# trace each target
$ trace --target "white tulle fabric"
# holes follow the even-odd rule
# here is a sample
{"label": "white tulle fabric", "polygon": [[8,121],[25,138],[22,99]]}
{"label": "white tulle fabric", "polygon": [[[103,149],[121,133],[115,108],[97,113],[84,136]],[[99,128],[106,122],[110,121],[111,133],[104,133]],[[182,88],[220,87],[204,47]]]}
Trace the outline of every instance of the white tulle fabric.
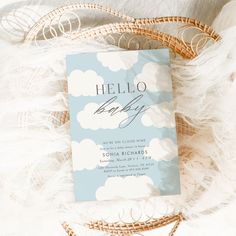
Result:
{"label": "white tulle fabric", "polygon": [[182,192],[181,196],[159,197],[141,200],[74,203],[73,182],[70,148],[69,121],[61,126],[56,126],[52,121],[52,112],[63,112],[68,110],[65,69],[65,55],[72,51],[81,52],[91,51],[114,50],[111,46],[93,41],[87,42],[73,42],[63,39],[57,41],[53,47],[48,44],[37,47],[28,45],[6,46],[1,50],[0,69],[0,204],[0,235],[37,235],[44,236],[65,234],[61,226],[62,222],[69,221],[79,235],[104,235],[104,233],[93,232],[81,226],[87,221],[102,219],[112,222],[120,220],[131,222],[135,220],[144,220],[150,217],[157,217],[181,211],[189,219],[209,214],[228,203],[234,198],[236,178],[236,121],[236,31],[236,0],[225,6],[212,25],[221,35],[223,40],[204,49],[197,58],[191,61],[184,61],[180,59],[174,59],[172,65],[173,81],[175,85],[175,101],[176,113],[183,117],[197,129],[196,135],[188,136],[181,135],[178,141],[181,157],[181,178]]}

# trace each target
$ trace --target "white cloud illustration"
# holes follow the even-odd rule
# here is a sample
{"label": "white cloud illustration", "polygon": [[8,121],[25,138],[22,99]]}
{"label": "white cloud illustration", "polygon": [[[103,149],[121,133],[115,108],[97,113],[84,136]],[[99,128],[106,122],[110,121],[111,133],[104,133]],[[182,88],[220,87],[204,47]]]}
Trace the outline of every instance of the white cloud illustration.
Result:
{"label": "white cloud illustration", "polygon": [[175,127],[175,116],[173,110],[173,103],[171,102],[163,102],[163,103],[152,105],[150,106],[148,110],[146,110],[141,119],[141,122],[146,126],[153,126],[158,128],[162,128],[166,127],[167,128],[171,128]]}
{"label": "white cloud illustration", "polygon": [[[118,112],[117,114],[113,115],[107,112],[105,112],[98,114],[94,114],[94,113],[102,104],[93,103],[89,103],[83,108],[85,109],[77,113],[77,119],[81,127],[85,129],[90,129],[94,130],[101,129],[115,129],[119,127],[120,122],[124,120],[125,119],[127,119],[128,115],[126,112]],[[114,107],[119,107],[120,110],[123,107],[118,103],[114,103],[106,107],[106,110],[112,109]]]}
{"label": "white cloud illustration", "polygon": [[104,82],[103,78],[96,73],[95,71],[91,70],[84,71],[78,70],[73,70],[68,77],[68,93],[76,97],[79,96],[96,96],[96,84],[101,86]]}
{"label": "white cloud illustration", "polygon": [[160,195],[160,193],[158,189],[154,185],[151,179],[147,176],[128,176],[126,177],[111,177],[106,180],[105,185],[99,188],[96,192],[96,196],[97,200],[121,199],[125,199],[138,198],[148,197],[152,195]]}
{"label": "white cloud illustration", "polygon": [[147,90],[152,91],[150,92],[164,91],[168,92],[172,91],[172,84],[170,71],[170,67],[167,65],[161,65],[157,63],[153,62],[149,62],[143,66],[142,72],[135,77],[134,82],[135,85],[140,82],[145,82],[147,86]]}
{"label": "white cloud illustration", "polygon": [[106,151],[102,150],[104,146],[98,145],[92,140],[90,139],[85,139],[80,142],[80,143],[73,141],[72,140],[72,144],[73,166],[74,170],[83,170],[85,169],[90,170],[94,169],[98,166],[106,166],[109,162],[109,157],[106,156]]}
{"label": "white cloud illustration", "polygon": [[136,51],[132,51],[128,53],[120,52],[115,51],[117,52],[102,53],[104,52],[98,53],[97,54],[97,58],[101,63],[104,67],[108,67],[109,69],[113,71],[117,71],[122,70],[120,69],[126,70],[130,69],[138,60],[138,52]]}
{"label": "white cloud illustration", "polygon": [[145,150],[147,154],[144,155],[149,156],[151,156],[151,158],[157,161],[159,161],[164,160],[169,161],[176,157],[178,152],[177,146],[171,139],[167,138],[161,140],[157,138],[155,138],[150,141],[149,146],[144,149]]}

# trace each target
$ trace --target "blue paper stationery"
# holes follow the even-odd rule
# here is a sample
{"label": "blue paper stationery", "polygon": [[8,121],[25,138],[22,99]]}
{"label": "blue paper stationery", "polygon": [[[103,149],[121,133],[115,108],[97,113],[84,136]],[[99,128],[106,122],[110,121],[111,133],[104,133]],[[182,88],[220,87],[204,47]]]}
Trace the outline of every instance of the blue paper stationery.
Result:
{"label": "blue paper stationery", "polygon": [[71,133],[72,141],[72,155],[74,174],[75,193],[77,201],[144,198],[152,196],[180,194],[180,185],[175,120],[173,109],[172,84],[169,63],[169,52],[166,48],[157,50],[117,51],[72,54],[67,56],[67,68]]}

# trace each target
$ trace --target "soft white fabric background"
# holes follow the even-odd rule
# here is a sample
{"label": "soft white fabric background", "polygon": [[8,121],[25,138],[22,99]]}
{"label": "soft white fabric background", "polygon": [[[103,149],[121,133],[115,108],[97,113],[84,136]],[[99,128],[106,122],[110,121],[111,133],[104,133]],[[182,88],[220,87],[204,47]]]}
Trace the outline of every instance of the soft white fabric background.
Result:
{"label": "soft white fabric background", "polygon": [[[85,2],[95,2],[101,4],[108,5],[119,10],[123,10],[126,14],[138,17],[144,17],[172,15],[190,16],[194,18],[199,19],[210,25],[224,4],[229,1],[225,0],[126,0],[118,1],[106,0],[102,1],[96,0],[98,1],[82,1]],[[205,236],[209,235],[220,236],[224,235],[229,236],[236,236],[236,201],[230,205],[226,207],[214,214],[209,216],[204,216],[200,219],[193,221],[181,224],[176,234],[178,236]],[[37,1],[45,4],[47,7],[52,8],[63,3],[75,2],[73,1],[46,1]],[[151,232],[143,233],[148,236],[167,235],[170,227],[165,228],[167,229],[162,229]],[[65,231],[55,232],[50,232],[42,225],[41,230],[49,233],[47,235],[63,235]],[[6,5],[17,1],[11,0],[1,0],[0,7],[4,7]],[[83,236],[88,234],[84,232],[84,229],[78,227],[78,236],[82,235]],[[101,233],[95,232],[90,235],[104,235]],[[0,222],[0,235],[7,236],[1,233],[1,226],[2,222]],[[48,222],[44,224],[48,226]],[[11,213],[9,211],[9,218]],[[1,44],[4,45],[5,41]],[[20,220],[20,214],[19,216],[19,222]]]}

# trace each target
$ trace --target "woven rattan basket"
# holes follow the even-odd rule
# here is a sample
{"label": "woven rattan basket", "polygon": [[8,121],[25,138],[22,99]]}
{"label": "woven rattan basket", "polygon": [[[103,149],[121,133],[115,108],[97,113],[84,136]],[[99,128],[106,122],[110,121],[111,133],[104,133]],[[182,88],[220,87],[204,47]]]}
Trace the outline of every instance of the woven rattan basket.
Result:
{"label": "woven rattan basket", "polygon": [[[105,41],[120,47],[128,49],[140,49],[166,47],[172,50],[173,55],[180,56],[186,59],[192,59],[198,55],[199,50],[204,47],[207,43],[211,43],[219,40],[220,36],[210,27],[197,20],[185,17],[176,16],[151,18],[135,18],[131,17],[109,8],[94,4],[73,4],[57,8],[41,18],[29,31],[25,36],[24,43],[38,44],[42,40],[50,40],[51,38],[62,37],[70,38],[73,40],[86,40],[92,38]],[[168,236],[173,236],[181,221],[185,219],[181,212],[174,215],[166,216],[156,219],[151,219],[145,222],[125,223],[108,223],[104,221],[91,222],[86,224],[87,228],[103,231],[113,236],[117,235],[128,236],[161,227],[171,223],[175,222],[174,226]],[[115,22],[95,26],[89,28],[81,23],[80,14],[81,11],[94,11],[106,13],[115,18]],[[177,113],[176,118],[177,132],[178,136],[185,135],[192,135],[196,129],[192,127],[186,122],[184,117],[180,117]],[[54,112],[52,115],[55,125],[60,126],[69,120],[69,112]],[[177,24],[178,38],[155,27],[164,24]],[[62,225],[69,236],[74,236],[76,235],[68,223],[64,222]],[[185,32],[191,29],[193,32],[188,42],[185,38]],[[62,19],[65,15],[68,22],[65,24]],[[181,152],[185,150],[181,150],[180,157],[181,159]]]}

